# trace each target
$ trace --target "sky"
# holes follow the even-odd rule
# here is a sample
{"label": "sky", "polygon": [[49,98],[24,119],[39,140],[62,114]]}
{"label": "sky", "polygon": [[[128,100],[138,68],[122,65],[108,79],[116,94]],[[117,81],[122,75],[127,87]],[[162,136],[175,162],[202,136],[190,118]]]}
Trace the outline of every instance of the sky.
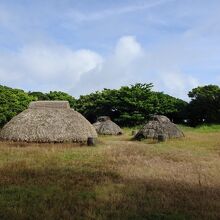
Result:
{"label": "sky", "polygon": [[0,84],[29,91],[41,91],[46,92],[56,90],[64,91],[76,97],[106,88],[116,88],[137,83],[153,83],[155,91],[162,91],[168,94],[187,100],[187,92],[200,85],[215,84],[220,85],[220,0],[214,0],[93,0],[0,0]]}

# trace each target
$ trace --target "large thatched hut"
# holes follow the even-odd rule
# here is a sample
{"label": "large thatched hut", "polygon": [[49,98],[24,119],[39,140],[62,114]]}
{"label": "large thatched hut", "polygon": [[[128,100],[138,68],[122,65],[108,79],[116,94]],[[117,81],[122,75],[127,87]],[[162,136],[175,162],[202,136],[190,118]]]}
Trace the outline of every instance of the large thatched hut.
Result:
{"label": "large thatched hut", "polygon": [[123,132],[121,128],[115,123],[112,121],[111,121],[110,117],[106,116],[100,116],[102,117],[98,117],[97,122],[92,125],[95,127],[95,128],[98,134],[105,135],[119,135],[123,134]]}
{"label": "large thatched hut", "polygon": [[68,101],[38,101],[30,103],[29,108],[22,112],[16,116],[4,126],[0,133],[0,139],[9,141],[32,142],[36,142],[47,143],[54,142],[85,143],[89,137],[96,138],[97,134],[93,126],[79,113],[70,108]]}
{"label": "large thatched hut", "polygon": [[173,123],[165,116],[159,115],[155,115],[151,117],[147,124],[144,125],[135,136],[134,138],[137,139],[144,139],[142,138],[149,139],[158,139],[159,136],[164,136],[167,138],[177,138],[184,137],[184,135],[182,131]]}

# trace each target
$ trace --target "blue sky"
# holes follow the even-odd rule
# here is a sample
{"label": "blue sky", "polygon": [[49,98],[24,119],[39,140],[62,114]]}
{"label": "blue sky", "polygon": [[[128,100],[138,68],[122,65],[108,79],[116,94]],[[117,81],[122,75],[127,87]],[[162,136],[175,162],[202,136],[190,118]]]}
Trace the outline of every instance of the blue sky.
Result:
{"label": "blue sky", "polygon": [[220,0],[214,0],[94,0],[0,0],[0,84],[11,86],[33,91],[40,91],[61,90],[77,96],[106,88],[114,88],[139,82],[144,83],[152,82],[155,86],[155,90],[159,90],[178,97],[186,99],[189,90],[199,85],[212,84],[220,84]]}

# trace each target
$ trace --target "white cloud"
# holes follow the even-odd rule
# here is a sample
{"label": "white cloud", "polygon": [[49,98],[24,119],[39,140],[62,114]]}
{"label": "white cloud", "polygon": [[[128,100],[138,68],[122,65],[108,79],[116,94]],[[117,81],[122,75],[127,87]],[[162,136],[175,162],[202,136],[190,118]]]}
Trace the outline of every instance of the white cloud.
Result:
{"label": "white cloud", "polygon": [[74,51],[65,47],[61,46],[53,45],[44,45],[30,45],[23,48],[16,53],[12,54],[0,54],[0,77],[3,82],[10,85],[12,81],[16,85],[24,85],[30,83],[33,88],[26,86],[30,89],[38,89],[44,88],[46,84],[49,90],[50,84],[55,89],[60,89],[68,91],[68,89],[73,87],[77,82],[82,74],[91,70],[99,65],[102,61],[102,57],[96,53],[89,50],[80,50]]}
{"label": "white cloud", "polygon": [[160,85],[161,83],[161,87],[164,88],[165,91],[172,95],[177,96],[181,98],[186,98],[187,92],[189,88],[194,88],[198,86],[199,84],[198,80],[195,78],[187,74],[183,74],[183,73],[176,71],[178,72],[170,72],[160,73],[159,82]]}
{"label": "white cloud", "polygon": [[[83,74],[80,79],[78,86],[73,90],[79,94],[86,93],[97,90],[100,90],[104,88],[117,88],[123,85],[127,85],[137,83],[137,82],[148,83],[153,82],[157,90],[163,90],[168,93],[186,99],[188,90],[198,85],[197,79],[188,74],[185,74],[180,71],[173,62],[173,56],[169,57],[164,53],[160,53],[161,51],[155,54],[152,54],[146,51],[137,41],[133,36],[125,36],[120,38],[115,48],[114,52],[111,57],[106,58],[100,66],[87,73]],[[89,81],[93,86],[87,87]],[[86,85],[83,87],[81,86]]]}
{"label": "white cloud", "polygon": [[124,36],[118,40],[112,54],[104,58],[97,53],[92,51],[83,49],[75,51],[62,45],[40,44],[34,44],[26,46],[14,53],[0,53],[0,76],[1,82],[7,85],[19,87],[30,90],[62,90],[67,92],[71,92],[74,96],[87,93],[105,88],[118,88],[123,85],[133,84],[138,82],[145,83],[154,83],[156,89],[164,91],[182,98],[186,98],[188,90],[198,85],[197,80],[188,74],[182,73],[180,68],[172,63],[175,53],[168,57],[166,52],[157,51],[157,53],[151,53],[146,51],[136,39],[134,36]]}
{"label": "white cloud", "polygon": [[[114,88],[139,82],[146,83],[153,82],[156,89],[181,97],[186,98],[188,90],[198,85],[198,78],[199,84],[220,83],[218,74],[220,60],[219,21],[219,2],[216,0],[211,4],[206,1],[195,1],[187,0],[183,1],[171,0],[124,0],[120,2],[107,2],[94,1],[92,6],[82,1],[76,3],[72,1],[48,1],[40,0],[25,4],[20,4],[16,1],[12,4],[6,0],[0,2],[0,25],[1,29],[0,42],[0,83],[14,87],[18,87],[30,90],[58,90],[71,91],[73,95],[83,94],[104,88]],[[91,49],[72,50],[68,45],[76,48],[83,47]],[[132,36],[123,35],[134,34],[141,39],[141,43]],[[124,36],[116,41],[119,36]],[[106,55],[100,55],[96,51]],[[36,44],[32,42],[42,42]]]}
{"label": "white cloud", "polygon": [[127,64],[128,64],[142,55],[142,50],[141,46],[136,40],[133,36],[125,36],[121,38],[120,38],[116,46],[115,51],[115,58],[118,62],[118,63],[126,65]]}
{"label": "white cloud", "polygon": [[33,45],[35,46],[30,46],[23,48],[19,56],[21,63],[23,63],[23,67],[28,71],[35,75],[37,78],[39,77],[47,80],[51,80],[58,76],[64,76],[69,77],[77,81],[82,73],[86,72],[96,67],[97,64],[102,60],[100,56],[94,52],[87,50],[83,50],[73,51],[69,49],[64,47],[58,46],[49,47],[44,45]]}

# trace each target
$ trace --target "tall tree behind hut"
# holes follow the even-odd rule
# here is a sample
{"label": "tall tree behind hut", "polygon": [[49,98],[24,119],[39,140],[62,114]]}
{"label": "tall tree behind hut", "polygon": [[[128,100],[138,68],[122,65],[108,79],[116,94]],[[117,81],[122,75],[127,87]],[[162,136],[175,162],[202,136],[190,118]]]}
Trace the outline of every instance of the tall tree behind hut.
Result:
{"label": "tall tree behind hut", "polygon": [[168,116],[172,120],[176,122],[182,122],[185,118],[184,110],[187,104],[187,103],[182,100],[173,97],[162,93],[163,92],[156,92],[152,91],[153,84],[143,84],[139,83],[134,85],[128,86],[124,86],[117,90],[115,89],[105,89],[101,91],[82,96],[77,100],[76,107],[79,112],[80,112],[88,119],[92,122],[96,121],[97,116],[103,115],[107,115],[111,117],[117,123],[122,126],[132,126],[141,124],[150,117],[151,114],[162,114]]}
{"label": "tall tree behind hut", "polygon": [[49,93],[35,92],[29,92],[29,95],[31,95],[37,98],[37,100],[41,101],[42,100],[46,100],[50,101],[48,100],[55,101],[53,100],[68,101],[69,103],[71,108],[75,108],[76,103],[76,99],[72,96],[64,92],[60,91],[50,91]]}
{"label": "tall tree behind hut", "polygon": [[9,87],[3,86],[0,85],[0,128],[12,118],[19,113],[26,109],[30,102],[36,99],[36,98],[30,95],[29,95],[22,90],[18,89],[13,89]]}
{"label": "tall tree behind hut", "polygon": [[217,85],[208,85],[204,86],[200,86],[191,90],[188,94],[188,95],[191,99],[191,101],[188,106],[187,110],[188,114],[188,117],[190,121],[190,124],[194,126],[204,123],[210,124],[211,123],[220,123],[220,87]]}

